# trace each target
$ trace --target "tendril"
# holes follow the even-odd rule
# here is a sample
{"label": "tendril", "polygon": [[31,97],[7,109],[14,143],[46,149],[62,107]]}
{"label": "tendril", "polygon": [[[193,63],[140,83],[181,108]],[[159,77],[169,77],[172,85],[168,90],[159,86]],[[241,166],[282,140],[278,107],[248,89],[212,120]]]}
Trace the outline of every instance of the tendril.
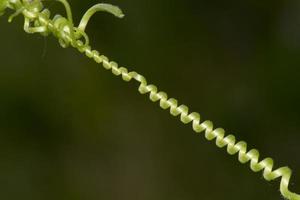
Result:
{"label": "tendril", "polygon": [[63,0],[56,0],[60,2],[64,5],[66,11],[67,17],[67,18],[72,25],[73,23],[73,19],[71,7],[69,3],[67,2],[69,1]]}
{"label": "tendril", "polygon": [[86,28],[88,22],[93,15],[97,12],[102,11],[110,13],[119,18],[123,18],[125,16],[120,8],[117,7],[109,4],[97,4],[92,7],[85,13],[80,22],[78,29],[84,32]]}
{"label": "tendril", "polygon": [[17,16],[21,14],[25,17],[24,30],[28,33],[39,33],[45,36],[51,34],[57,38],[61,46],[65,48],[71,46],[77,49],[96,62],[103,65],[104,68],[111,71],[115,76],[121,76],[123,80],[127,82],[133,80],[140,83],[138,90],[141,94],[149,94],[150,101],[159,102],[161,109],[169,109],[171,115],[180,117],[181,122],[185,124],[191,124],[193,130],[197,133],[204,133],[206,139],[210,141],[215,140],[216,145],[220,148],[226,147],[229,155],[238,154],[238,160],[242,163],[250,162],[250,169],[255,172],[263,171],[263,176],[265,180],[270,181],[280,178],[280,191],[283,197],[289,200],[300,200],[300,195],[292,192],[288,188],[292,172],[289,167],[283,167],[273,170],[274,162],[272,158],[265,158],[259,162],[260,152],[256,149],[247,150],[247,143],[244,141],[237,142],[235,136],[230,134],[226,136],[223,128],[214,128],[213,123],[208,120],[201,121],[200,113],[194,112],[189,112],[189,108],[185,105],[180,105],[177,99],[169,98],[167,93],[158,90],[156,86],[148,83],[145,77],[134,71],[129,72],[127,68],[119,67],[117,63],[109,60],[106,56],[102,55],[97,51],[92,49],[89,43],[89,38],[85,31],[87,25],[91,17],[98,11],[104,11],[112,14],[120,18],[125,16],[118,7],[108,4],[98,4],[89,9],[84,15],[81,20],[78,27],[74,27],[70,5],[66,0],[56,0],[64,5],[66,10],[67,18],[60,15],[55,15],[53,19],[50,19],[51,14],[49,10],[43,7],[42,0],[0,0],[0,16],[8,8],[16,12],[9,17],[10,22]]}
{"label": "tendril", "polygon": [[3,15],[6,9],[7,7],[8,9],[9,4],[8,0],[0,0],[0,16]]}

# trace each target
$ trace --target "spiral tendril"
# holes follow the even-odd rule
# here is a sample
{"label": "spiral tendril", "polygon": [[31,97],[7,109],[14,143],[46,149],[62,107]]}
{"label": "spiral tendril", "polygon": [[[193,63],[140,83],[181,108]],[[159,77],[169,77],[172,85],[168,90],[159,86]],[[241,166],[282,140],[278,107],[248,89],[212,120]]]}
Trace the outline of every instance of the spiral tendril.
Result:
{"label": "spiral tendril", "polygon": [[8,8],[16,12],[9,17],[10,22],[17,16],[21,14],[25,17],[24,28],[25,32],[30,33],[39,33],[45,36],[52,34],[58,39],[60,45],[64,48],[71,46],[77,49],[82,53],[96,62],[103,65],[104,68],[111,71],[115,76],[121,76],[124,81],[128,82],[132,80],[139,82],[138,91],[142,94],[149,94],[150,101],[159,102],[161,109],[169,109],[171,115],[180,117],[181,122],[185,124],[191,124],[193,130],[197,133],[204,133],[206,139],[210,141],[215,140],[216,145],[220,148],[227,147],[227,152],[231,155],[238,154],[238,159],[242,164],[250,162],[250,169],[255,172],[263,171],[264,180],[271,181],[281,177],[280,184],[280,191],[283,197],[289,200],[300,200],[300,195],[292,192],[288,188],[292,172],[289,167],[283,167],[273,170],[274,163],[272,158],[266,158],[260,161],[259,160],[260,155],[258,149],[247,150],[247,143],[244,141],[237,142],[235,136],[230,134],[226,136],[223,128],[214,128],[213,123],[208,120],[201,121],[200,114],[196,112],[189,112],[189,108],[185,105],[180,105],[176,99],[168,97],[167,92],[159,91],[156,85],[148,84],[146,78],[140,74],[134,71],[129,72],[127,68],[123,67],[119,67],[117,63],[109,60],[106,56],[100,54],[97,50],[93,50],[89,44],[89,38],[85,31],[87,25],[91,17],[98,11],[104,11],[112,14],[121,19],[124,15],[118,7],[108,4],[98,4],[89,9],[84,15],[78,27],[74,27],[71,9],[67,0],[56,0],[64,5],[66,10],[67,18],[60,15],[55,15],[53,19],[50,19],[51,12],[43,6],[42,0],[0,0],[0,15],[4,14],[5,10]]}

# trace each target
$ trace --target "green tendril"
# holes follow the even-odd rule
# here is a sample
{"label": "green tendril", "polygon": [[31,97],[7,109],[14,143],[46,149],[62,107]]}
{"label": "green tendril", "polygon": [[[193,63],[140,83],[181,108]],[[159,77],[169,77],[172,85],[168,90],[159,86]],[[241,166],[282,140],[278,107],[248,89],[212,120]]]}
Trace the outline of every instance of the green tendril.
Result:
{"label": "green tendril", "polygon": [[0,16],[4,14],[5,10],[8,6],[8,0],[0,0]]}
{"label": "green tendril", "polygon": [[229,155],[238,154],[238,160],[242,163],[246,163],[250,162],[250,169],[254,172],[263,171],[263,176],[265,180],[270,181],[280,178],[280,191],[283,197],[289,200],[300,200],[300,195],[292,192],[288,188],[292,172],[289,167],[283,167],[273,170],[274,162],[272,158],[266,158],[260,161],[259,160],[260,155],[259,151],[255,149],[247,150],[247,143],[244,141],[237,141],[234,135],[230,134],[226,136],[223,128],[214,128],[213,123],[207,120],[201,121],[200,114],[196,112],[189,112],[189,108],[185,105],[180,105],[176,99],[168,97],[167,93],[158,90],[156,86],[148,83],[145,77],[134,71],[129,72],[127,68],[119,67],[117,63],[109,60],[106,56],[102,55],[97,51],[92,49],[89,43],[89,38],[85,31],[87,25],[91,17],[98,11],[104,11],[112,14],[120,18],[125,16],[118,7],[108,4],[98,4],[89,9],[84,15],[78,27],[74,27],[70,5],[66,0],[56,0],[63,4],[66,10],[67,18],[57,15],[52,19],[50,19],[50,11],[44,7],[41,0],[0,0],[0,15],[8,8],[16,12],[9,17],[10,22],[17,16],[21,14],[25,17],[24,30],[28,33],[39,33],[45,36],[51,34],[57,38],[61,46],[65,48],[71,46],[103,66],[105,69],[110,70],[115,76],[121,76],[124,81],[128,82],[134,80],[140,83],[138,90],[141,94],[149,94],[150,101],[159,102],[161,109],[169,109],[171,115],[180,117],[181,122],[185,124],[191,124],[193,130],[197,133],[204,133],[206,139],[210,141],[215,140],[217,147],[221,148],[226,147]]}
{"label": "green tendril", "polygon": [[60,2],[64,5],[66,11],[67,17],[67,18],[72,25],[73,23],[73,18],[71,8],[69,3],[67,2],[69,1],[63,0],[56,0]]}
{"label": "green tendril", "polygon": [[101,11],[110,13],[119,18],[123,18],[125,16],[120,8],[117,7],[109,4],[97,4],[92,7],[86,12],[82,18],[78,27],[78,29],[84,32],[86,28],[88,22],[93,15],[97,12]]}

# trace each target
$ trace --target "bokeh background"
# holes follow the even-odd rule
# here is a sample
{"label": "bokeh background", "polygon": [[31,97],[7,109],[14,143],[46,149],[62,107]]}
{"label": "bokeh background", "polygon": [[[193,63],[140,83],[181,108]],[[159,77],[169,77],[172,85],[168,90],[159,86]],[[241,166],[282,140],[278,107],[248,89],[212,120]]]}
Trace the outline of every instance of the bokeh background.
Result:
{"label": "bokeh background", "polygon": [[[19,17],[11,24],[7,23],[8,13],[0,18],[0,193],[2,200],[88,200],[225,200],[270,200],[281,199],[278,181],[267,183],[262,177],[262,173],[254,174],[247,165],[240,165],[235,156],[230,156],[200,135],[194,134],[190,127],[184,125],[137,92],[137,84],[124,82],[72,49],[62,49],[55,38],[27,34],[22,30],[23,18]],[[127,17],[121,20],[104,13],[95,15],[88,26],[88,33],[95,48],[120,64],[145,75],[149,81],[191,107],[192,111],[199,111],[204,119],[212,119],[217,126],[222,127],[261,151],[263,157],[272,156],[276,167],[288,165],[294,170],[291,189],[300,192],[300,42],[300,2],[296,0],[244,0],[184,0],[109,0],[105,2],[120,5]],[[99,1],[93,0],[76,1],[72,0],[75,22],[79,21],[84,12]],[[60,4],[51,2],[46,4],[55,13],[65,13]]]}

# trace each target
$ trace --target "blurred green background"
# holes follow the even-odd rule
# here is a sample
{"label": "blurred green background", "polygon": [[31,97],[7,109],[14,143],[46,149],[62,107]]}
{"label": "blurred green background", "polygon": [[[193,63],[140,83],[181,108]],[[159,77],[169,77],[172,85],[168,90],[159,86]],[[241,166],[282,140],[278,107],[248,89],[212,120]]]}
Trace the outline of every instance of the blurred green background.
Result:
{"label": "blurred green background", "polygon": [[[0,133],[0,198],[4,200],[70,200],[200,200],[270,200],[281,199],[278,181],[267,183],[262,177],[261,173],[255,174],[249,170],[248,165],[240,165],[235,156],[230,156],[200,135],[194,134],[191,128],[184,125],[137,92],[137,84],[124,82],[72,49],[62,49],[55,38],[27,34],[22,30],[23,18],[19,17],[11,24],[7,24],[8,13],[0,18]],[[199,111],[204,119],[211,119],[218,126],[224,127],[227,131],[248,142],[250,147],[258,148],[264,157],[270,156],[274,158],[276,167],[288,165],[294,170],[291,189],[300,193],[300,78],[300,0],[244,0],[184,0],[110,0],[105,2],[119,5],[127,16],[121,20],[104,13],[94,16],[87,28],[93,47],[119,63],[146,76],[148,80],[189,106],[194,111]],[[99,1],[93,0],[77,1],[70,1],[73,9],[75,21],[79,21],[84,12]],[[54,13],[64,13],[62,6],[54,2],[46,4]]]}

